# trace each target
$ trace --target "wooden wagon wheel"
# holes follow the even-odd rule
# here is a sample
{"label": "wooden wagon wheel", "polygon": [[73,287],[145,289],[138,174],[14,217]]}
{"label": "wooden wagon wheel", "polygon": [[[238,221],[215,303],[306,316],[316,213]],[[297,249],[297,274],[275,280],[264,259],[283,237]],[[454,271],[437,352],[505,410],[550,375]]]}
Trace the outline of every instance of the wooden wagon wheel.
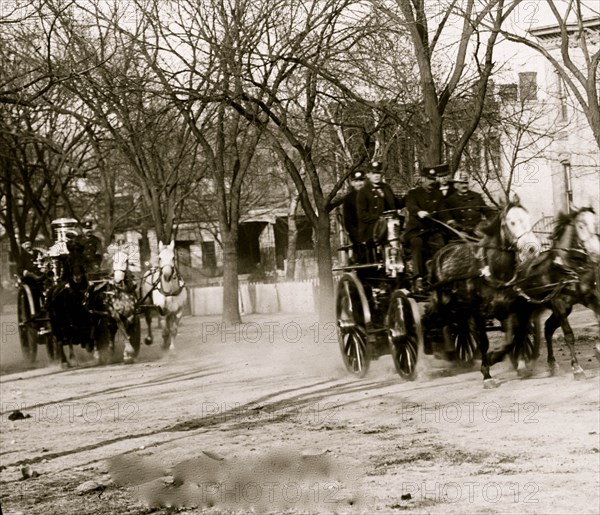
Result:
{"label": "wooden wagon wheel", "polygon": [[[539,354],[541,337],[541,325],[539,315],[535,315],[532,319],[529,324],[527,335],[523,342],[523,347],[520,349],[513,346],[509,355],[511,363],[514,369],[519,371],[522,375],[530,375],[531,371],[526,368],[529,367],[539,358]],[[520,359],[525,363],[526,371],[519,367]]]}
{"label": "wooden wagon wheel", "polygon": [[412,380],[416,379],[417,365],[419,354],[423,348],[423,331],[420,312],[417,302],[403,290],[396,290],[390,298],[386,321],[390,350],[397,372],[405,379]]}
{"label": "wooden wagon wheel", "polygon": [[467,366],[471,366],[476,358],[478,353],[478,335],[472,319],[461,325],[455,324],[445,325],[442,330],[446,349],[453,349],[454,357],[460,364]]}
{"label": "wooden wagon wheel", "polygon": [[37,355],[38,335],[37,327],[32,320],[36,313],[35,305],[30,287],[26,284],[21,284],[18,293],[18,302],[17,307],[19,334],[22,353],[25,360],[29,363],[35,363]]}
{"label": "wooden wagon wheel", "polygon": [[338,326],[338,335],[341,353],[346,369],[354,375],[360,378],[364,377],[368,371],[370,363],[367,336],[367,326],[370,320],[370,311],[368,306],[364,289],[355,274],[350,273],[343,275],[338,284],[336,299],[336,318]]}

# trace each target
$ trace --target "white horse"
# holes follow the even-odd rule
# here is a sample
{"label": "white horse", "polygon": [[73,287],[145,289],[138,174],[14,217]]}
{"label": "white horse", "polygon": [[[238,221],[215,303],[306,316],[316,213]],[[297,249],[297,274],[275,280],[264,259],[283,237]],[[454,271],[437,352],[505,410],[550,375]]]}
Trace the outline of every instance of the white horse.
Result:
{"label": "white horse", "polygon": [[174,241],[167,245],[159,241],[159,265],[148,270],[144,273],[140,287],[141,304],[145,306],[145,317],[148,329],[148,335],[145,339],[145,344],[151,344],[153,339],[152,330],[152,308],[156,308],[162,320],[163,349],[175,350],[174,344],[178,329],[179,322],[183,315],[183,309],[187,301],[188,295],[185,284],[175,265]]}

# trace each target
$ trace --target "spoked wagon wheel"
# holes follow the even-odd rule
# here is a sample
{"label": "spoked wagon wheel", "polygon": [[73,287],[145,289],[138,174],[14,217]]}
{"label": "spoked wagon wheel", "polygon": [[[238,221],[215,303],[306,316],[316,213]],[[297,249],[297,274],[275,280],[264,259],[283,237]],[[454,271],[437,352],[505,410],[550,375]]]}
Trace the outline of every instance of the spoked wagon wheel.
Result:
{"label": "spoked wagon wheel", "polygon": [[528,327],[528,332],[521,349],[513,346],[509,355],[510,360],[515,370],[519,371],[519,375],[526,376],[531,375],[534,361],[538,359],[541,337],[541,326],[539,316],[535,316]]}
{"label": "spoked wagon wheel", "polygon": [[19,288],[18,297],[18,314],[19,334],[22,353],[25,360],[29,363],[35,363],[37,355],[38,335],[36,324],[32,323],[32,319],[36,313],[32,293],[27,285],[23,285]]}
{"label": "spoked wagon wheel", "polygon": [[444,325],[443,332],[444,341],[446,349],[453,349],[454,357],[460,364],[467,366],[471,366],[477,356],[478,350],[477,334],[471,323],[466,323],[461,326],[454,324]]}
{"label": "spoked wagon wheel", "polygon": [[336,299],[336,317],[338,325],[340,349],[345,366],[348,371],[359,378],[364,377],[368,371],[370,360],[368,348],[366,326],[369,319],[369,311],[363,287],[357,277],[352,274],[346,274],[339,280]]}
{"label": "spoked wagon wheel", "polygon": [[387,316],[388,339],[391,353],[396,370],[405,379],[412,380],[416,379],[417,365],[419,354],[423,348],[423,331],[420,312],[417,302],[402,290],[397,290],[391,295]]}

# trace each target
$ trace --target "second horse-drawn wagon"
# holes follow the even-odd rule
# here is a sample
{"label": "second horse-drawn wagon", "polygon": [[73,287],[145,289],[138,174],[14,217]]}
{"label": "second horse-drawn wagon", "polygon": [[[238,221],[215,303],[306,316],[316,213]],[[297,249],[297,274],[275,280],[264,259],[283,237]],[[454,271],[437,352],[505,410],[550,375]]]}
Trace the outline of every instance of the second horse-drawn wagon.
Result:
{"label": "second horse-drawn wagon", "polygon": [[138,353],[140,345],[140,324],[136,309],[136,297],[134,292],[115,282],[112,274],[101,270],[92,271],[83,251],[85,245],[76,220],[62,217],[52,222],[54,244],[46,251],[39,252],[36,260],[37,272],[26,271],[18,280],[18,312],[19,334],[24,358],[32,364],[36,358],[38,345],[45,343],[50,360],[60,358],[64,367],[70,365],[62,347],[78,345],[94,354],[98,362],[106,363],[114,350],[114,341],[117,333],[121,333],[125,340],[124,361],[130,361]]}

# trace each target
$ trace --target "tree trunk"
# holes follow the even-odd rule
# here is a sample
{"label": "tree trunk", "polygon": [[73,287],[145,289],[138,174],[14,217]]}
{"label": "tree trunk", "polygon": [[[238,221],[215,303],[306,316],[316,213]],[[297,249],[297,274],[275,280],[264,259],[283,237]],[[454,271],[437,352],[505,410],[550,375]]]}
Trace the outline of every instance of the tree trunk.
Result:
{"label": "tree trunk", "polygon": [[320,213],[315,230],[316,237],[315,240],[315,252],[317,260],[319,284],[318,291],[318,301],[317,306],[320,323],[329,323],[335,321],[335,314],[332,267],[332,258],[331,254],[329,214]]}
{"label": "tree trunk", "polygon": [[293,281],[295,277],[296,261],[296,253],[298,233],[296,219],[296,213],[298,205],[298,196],[294,195],[291,199],[290,207],[288,213],[288,225],[287,256],[286,278]]}
{"label": "tree trunk", "polygon": [[221,223],[221,228],[223,251],[223,303],[222,322],[226,324],[237,324],[241,323],[241,318],[239,308],[238,291],[239,293],[238,272],[237,239],[237,230],[230,230]]}
{"label": "tree trunk", "polygon": [[437,107],[437,98],[433,89],[428,98],[427,93],[424,100],[426,116],[426,137],[424,142],[425,148],[425,165],[436,165],[441,163],[442,159],[443,125],[443,121]]}
{"label": "tree trunk", "polygon": [[[585,110],[585,114],[586,116],[594,137],[594,138],[600,150],[600,109],[594,108],[593,107]],[[588,95],[588,98],[594,100],[594,95]]]}

